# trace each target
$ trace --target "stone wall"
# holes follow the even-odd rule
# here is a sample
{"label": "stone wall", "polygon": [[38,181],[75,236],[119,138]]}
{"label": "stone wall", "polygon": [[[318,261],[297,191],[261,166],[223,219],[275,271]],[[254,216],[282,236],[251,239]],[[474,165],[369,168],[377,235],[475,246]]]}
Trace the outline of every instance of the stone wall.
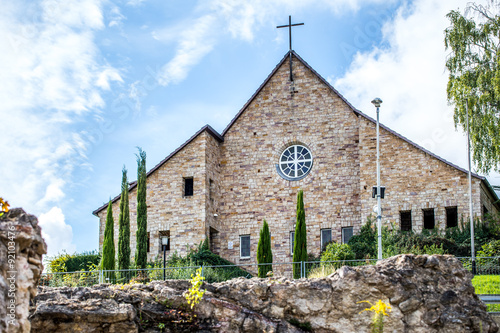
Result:
{"label": "stone wall", "polygon": [[[457,207],[459,220],[463,216],[465,220],[469,217],[468,175],[419,149],[386,130],[381,128],[380,133],[380,149],[381,185],[386,186],[385,199],[382,199],[383,215],[384,224],[394,223],[398,228],[400,224],[400,211],[411,211],[413,230],[419,232],[423,229],[423,209],[434,208],[436,225],[443,229],[446,225],[446,212],[445,207]],[[372,186],[376,186],[376,124],[360,115],[360,177],[361,217],[364,222],[369,215],[374,216],[373,208],[377,200],[372,198]],[[473,177],[473,198],[474,216],[481,217],[481,197],[480,193],[481,183],[480,179]]]}
{"label": "stone wall", "polygon": [[15,208],[4,214],[0,219],[0,332],[15,333],[30,333],[30,322],[28,321],[30,300],[37,294],[37,287],[43,267],[42,262],[42,255],[47,253],[47,247],[42,237],[37,218],[24,212],[22,208]]}
{"label": "stone wall", "polygon": [[33,330],[37,332],[118,332],[122,333],[143,332],[304,332],[301,328],[308,327],[311,332],[365,333],[370,331],[372,313],[363,310],[370,306],[362,301],[374,303],[381,300],[390,305],[392,309],[384,319],[384,332],[454,333],[461,332],[476,332],[491,333],[498,332],[498,327],[486,311],[486,307],[475,294],[471,281],[472,275],[452,256],[425,256],[401,255],[378,262],[377,265],[351,268],[345,266],[326,278],[291,280],[285,278],[251,279],[240,278],[221,283],[203,285],[205,294],[193,313],[186,310],[184,294],[190,286],[189,281],[158,281],[145,285],[140,284],[117,287],[102,285],[86,288],[42,288],[34,303],[31,318]]}

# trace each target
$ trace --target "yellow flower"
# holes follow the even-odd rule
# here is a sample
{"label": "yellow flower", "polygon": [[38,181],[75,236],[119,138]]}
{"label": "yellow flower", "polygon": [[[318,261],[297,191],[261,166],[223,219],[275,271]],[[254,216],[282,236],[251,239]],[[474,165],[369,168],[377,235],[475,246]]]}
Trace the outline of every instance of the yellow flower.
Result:
{"label": "yellow flower", "polygon": [[365,311],[371,311],[376,313],[377,314],[382,314],[386,316],[388,316],[387,312],[385,311],[387,310],[390,312],[392,309],[390,305],[386,303],[379,299],[377,303],[374,306],[371,302],[367,301],[363,301],[357,302],[358,304],[364,302],[369,304],[372,305],[370,308],[367,308],[363,310],[358,314],[360,314]]}
{"label": "yellow flower", "polygon": [[9,210],[8,206],[9,207],[10,206],[7,201],[4,201],[4,199],[0,197],[1,212],[8,212]]}

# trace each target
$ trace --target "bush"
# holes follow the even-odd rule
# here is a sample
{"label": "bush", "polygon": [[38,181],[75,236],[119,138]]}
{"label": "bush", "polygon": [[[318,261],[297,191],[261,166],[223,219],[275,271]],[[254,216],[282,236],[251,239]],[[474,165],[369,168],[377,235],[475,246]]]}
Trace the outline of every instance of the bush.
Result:
{"label": "bush", "polygon": [[482,248],[477,254],[478,257],[495,257],[500,256],[500,240],[493,240],[483,245]]}
{"label": "bush", "polygon": [[348,244],[339,244],[332,242],[327,245],[325,250],[321,256],[321,262],[330,261],[353,260],[355,259],[355,254],[352,250]]}
{"label": "bush", "polygon": [[[211,252],[208,247],[208,241],[206,240],[200,243],[195,249],[191,249],[187,255],[188,256],[182,257],[175,252],[166,260],[166,266],[171,268],[176,267],[209,266],[228,266],[226,267],[217,267],[213,268],[209,267],[204,267],[203,274],[208,283],[225,281],[238,277],[251,277],[251,274],[233,263]],[[187,269],[171,269],[166,271],[167,279],[174,279],[178,278],[189,279],[192,273],[195,272],[196,268],[191,268]],[[156,261],[148,263],[148,268],[163,268],[163,260],[159,258]],[[162,270],[158,270],[156,279],[163,279]]]}
{"label": "bush", "polygon": [[376,236],[375,225],[369,216],[366,223],[362,226],[359,234],[352,236],[348,243],[352,250],[355,254],[355,258],[358,259],[376,258],[377,249],[376,246]]}
{"label": "bush", "polygon": [[47,258],[48,268],[48,272],[68,272],[83,271],[91,271],[95,266],[99,264],[101,257],[97,250],[92,251],[88,251],[80,253],[68,254],[64,252],[57,255],[51,258]]}

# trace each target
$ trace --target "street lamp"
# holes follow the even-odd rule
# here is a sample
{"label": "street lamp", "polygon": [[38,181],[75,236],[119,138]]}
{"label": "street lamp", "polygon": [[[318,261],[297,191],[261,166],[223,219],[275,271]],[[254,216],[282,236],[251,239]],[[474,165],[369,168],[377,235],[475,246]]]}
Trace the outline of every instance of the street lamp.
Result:
{"label": "street lamp", "polygon": [[163,278],[165,281],[166,277],[166,267],[165,269],[166,263],[166,252],[169,241],[169,237],[165,236],[161,238],[162,247],[163,251]]}
{"label": "street lamp", "polygon": [[469,211],[470,219],[471,241],[471,251],[472,271],[472,275],[476,275],[475,247],[474,240],[474,228],[473,215],[472,192],[472,186],[471,167],[470,144],[469,116],[468,109],[468,99],[466,99],[466,111],[467,133],[467,138],[468,160],[468,170],[469,192]]}
{"label": "street lamp", "polygon": [[376,98],[370,102],[376,107],[377,121],[376,126],[377,148],[377,191],[376,195],[377,199],[377,219],[378,241],[378,260],[382,260],[382,242],[381,221],[381,197],[380,174],[380,162],[379,155],[380,157],[379,146],[380,146],[379,141],[379,108],[382,102],[381,98]]}

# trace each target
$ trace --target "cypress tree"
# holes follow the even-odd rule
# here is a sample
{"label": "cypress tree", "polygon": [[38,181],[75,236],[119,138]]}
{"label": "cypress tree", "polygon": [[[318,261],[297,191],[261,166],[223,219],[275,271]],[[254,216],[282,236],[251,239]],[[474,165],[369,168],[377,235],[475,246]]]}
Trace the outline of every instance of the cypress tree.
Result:
{"label": "cypress tree", "polygon": [[[111,200],[109,200],[105,227],[103,245],[103,251],[102,255],[101,268],[104,270],[115,270],[115,256],[114,233],[114,222],[112,212],[112,204]],[[111,279],[111,281],[104,281],[107,282],[113,282],[114,278],[114,272],[107,272],[105,277]]]}
{"label": "cypress tree", "polygon": [[[271,241],[269,229],[267,222],[264,219],[262,228],[260,231],[260,236],[257,249],[257,260],[258,264],[267,263],[272,263],[273,261],[271,245]],[[268,272],[272,270],[272,265],[258,265],[258,277],[265,278]]]}
{"label": "cypress tree", "polygon": [[130,255],[131,251],[130,246],[130,224],[129,205],[128,190],[127,171],[124,165],[122,172],[121,194],[120,203],[119,228],[118,253],[118,270],[126,270],[130,268]]}
{"label": "cypress tree", "polygon": [[[308,257],[307,252],[307,239],[305,219],[305,213],[303,199],[303,191],[299,190],[297,198],[297,210],[296,225],[294,239],[293,258],[293,262],[307,261]],[[301,269],[299,264],[293,264],[293,274],[294,278],[300,278]]]}
{"label": "cypress tree", "polygon": [[147,265],[147,217],[146,194],[146,152],[139,148],[138,147],[139,153],[137,156],[138,169],[137,202],[137,222],[136,243],[137,245],[135,255],[135,265],[137,269],[144,269]]}

